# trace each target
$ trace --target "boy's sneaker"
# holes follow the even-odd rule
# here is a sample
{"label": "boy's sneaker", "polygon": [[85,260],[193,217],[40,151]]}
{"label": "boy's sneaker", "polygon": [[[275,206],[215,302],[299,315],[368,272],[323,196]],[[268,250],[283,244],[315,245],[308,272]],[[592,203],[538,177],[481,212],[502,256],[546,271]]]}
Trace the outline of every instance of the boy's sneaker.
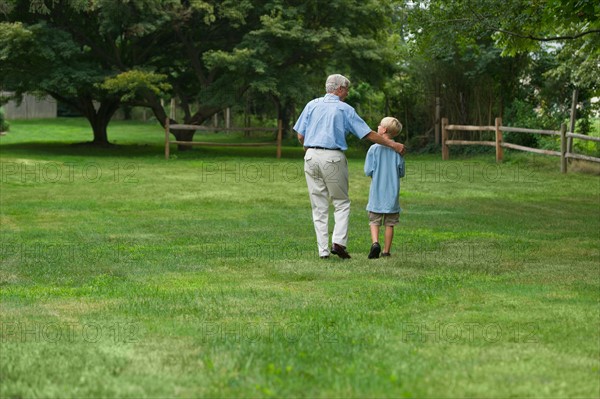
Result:
{"label": "boy's sneaker", "polygon": [[379,255],[381,251],[380,243],[376,242],[372,244],[368,257],[370,259],[374,259],[379,258]]}

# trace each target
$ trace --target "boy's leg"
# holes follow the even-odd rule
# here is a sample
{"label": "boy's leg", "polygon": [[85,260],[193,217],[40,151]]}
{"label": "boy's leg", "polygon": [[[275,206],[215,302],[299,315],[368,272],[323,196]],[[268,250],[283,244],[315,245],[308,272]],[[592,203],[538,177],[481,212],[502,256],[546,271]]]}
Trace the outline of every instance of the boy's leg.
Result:
{"label": "boy's leg", "polygon": [[379,226],[377,225],[372,225],[371,223],[370,228],[371,235],[372,241],[372,243],[374,243],[378,242],[379,234]]}
{"label": "boy's leg", "polygon": [[369,220],[372,243],[368,256],[369,259],[374,259],[379,258],[379,253],[380,255],[381,249],[380,245],[378,242],[379,232],[379,228],[383,219],[382,218],[383,215],[371,212],[369,212]]}
{"label": "boy's leg", "polygon": [[392,242],[394,234],[394,226],[385,226],[385,237],[384,248],[383,252],[389,254],[391,249]]}
{"label": "boy's leg", "polygon": [[394,226],[399,223],[399,213],[395,213],[393,214],[386,214],[385,217],[384,250],[383,251],[384,254],[390,254],[394,233]]}

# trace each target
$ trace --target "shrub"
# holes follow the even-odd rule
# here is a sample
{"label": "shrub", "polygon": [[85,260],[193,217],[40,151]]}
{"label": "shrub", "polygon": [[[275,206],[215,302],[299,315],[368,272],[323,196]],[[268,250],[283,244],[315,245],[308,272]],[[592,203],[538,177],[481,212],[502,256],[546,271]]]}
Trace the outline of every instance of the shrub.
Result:
{"label": "shrub", "polygon": [[[533,129],[543,129],[543,122],[536,113],[532,105],[522,100],[517,99],[506,109],[503,118],[503,124],[507,126],[519,127]],[[519,133],[511,133],[504,133],[503,137],[504,141],[519,145],[521,145],[536,148],[541,144],[539,141],[539,135],[535,134]]]}
{"label": "shrub", "polygon": [[8,131],[9,129],[9,123],[6,121],[4,111],[1,107],[0,109],[0,132]]}

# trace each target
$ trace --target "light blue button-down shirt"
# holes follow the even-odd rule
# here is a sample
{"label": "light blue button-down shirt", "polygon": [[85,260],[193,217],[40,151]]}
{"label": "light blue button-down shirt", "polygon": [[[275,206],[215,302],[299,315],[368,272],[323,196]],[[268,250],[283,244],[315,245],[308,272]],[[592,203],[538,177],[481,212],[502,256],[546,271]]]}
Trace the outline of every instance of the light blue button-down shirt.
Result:
{"label": "light blue button-down shirt", "polygon": [[366,209],[369,211],[379,213],[399,213],[401,210],[399,203],[400,178],[405,176],[405,163],[403,157],[390,148],[377,144],[373,144],[369,149],[365,160],[364,171],[366,175],[372,177],[369,195],[369,200]]}
{"label": "light blue button-down shirt", "polygon": [[318,98],[311,101],[306,105],[293,128],[297,132],[304,137],[304,147],[321,147],[325,148],[347,150],[346,135],[349,132],[361,139],[373,130],[359,117],[354,108],[339,99],[339,97],[333,94],[326,94],[324,97]]}

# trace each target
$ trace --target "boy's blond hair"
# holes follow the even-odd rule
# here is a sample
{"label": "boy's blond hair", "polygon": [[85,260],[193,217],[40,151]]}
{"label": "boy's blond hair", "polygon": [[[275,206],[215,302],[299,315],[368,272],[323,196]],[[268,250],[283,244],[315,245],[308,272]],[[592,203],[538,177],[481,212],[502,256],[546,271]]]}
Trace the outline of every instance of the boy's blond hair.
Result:
{"label": "boy's blond hair", "polygon": [[390,137],[394,137],[398,135],[402,129],[402,125],[399,120],[393,117],[385,117],[381,120],[380,124],[381,126],[386,128],[386,132]]}

